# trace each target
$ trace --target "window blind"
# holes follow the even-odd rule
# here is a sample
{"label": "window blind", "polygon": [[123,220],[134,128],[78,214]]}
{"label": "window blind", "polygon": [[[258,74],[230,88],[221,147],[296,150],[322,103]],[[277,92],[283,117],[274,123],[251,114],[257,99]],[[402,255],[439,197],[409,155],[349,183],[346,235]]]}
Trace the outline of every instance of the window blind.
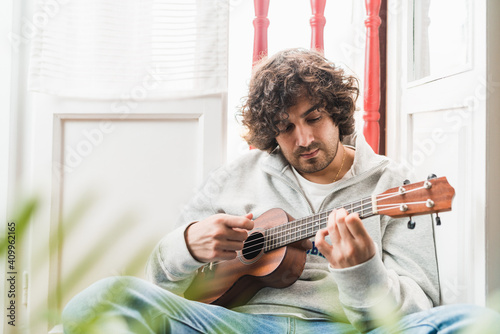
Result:
{"label": "window blind", "polygon": [[54,0],[39,0],[36,7],[37,18],[47,18],[39,21],[40,30],[33,40],[30,59],[29,90],[60,96],[103,99],[114,98],[126,98],[131,95],[145,99],[204,95],[227,91],[228,7],[228,0],[59,0],[58,10],[54,10]]}

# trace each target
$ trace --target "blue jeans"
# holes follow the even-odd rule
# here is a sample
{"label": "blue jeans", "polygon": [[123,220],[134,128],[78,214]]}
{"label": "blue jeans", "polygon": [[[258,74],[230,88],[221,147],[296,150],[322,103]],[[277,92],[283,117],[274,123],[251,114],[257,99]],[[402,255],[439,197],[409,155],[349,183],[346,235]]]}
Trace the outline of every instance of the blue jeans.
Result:
{"label": "blue jeans", "polygon": [[[323,321],[311,321],[288,317],[265,315],[255,315],[235,312],[222,307],[190,301],[175,295],[151,283],[134,277],[114,277],[99,281],[82,292],[70,301],[63,312],[64,334],[110,333],[114,334],[131,333],[181,333],[266,333],[359,333],[351,324]],[[406,333],[416,334],[425,333],[481,333],[500,333],[500,314],[485,308],[471,305],[449,305],[434,308],[430,310],[404,316],[396,325],[390,328],[382,327],[372,330],[369,334]]]}

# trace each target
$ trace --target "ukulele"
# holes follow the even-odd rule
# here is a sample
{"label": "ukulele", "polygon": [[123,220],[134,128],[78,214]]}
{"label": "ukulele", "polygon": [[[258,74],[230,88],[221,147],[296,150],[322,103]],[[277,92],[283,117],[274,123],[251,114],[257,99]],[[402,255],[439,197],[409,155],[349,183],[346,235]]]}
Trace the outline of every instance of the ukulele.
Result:
{"label": "ukulele", "polygon": [[[332,209],[295,220],[282,209],[275,208],[265,212],[254,221],[254,229],[248,232],[248,236],[241,251],[238,251],[235,259],[207,264],[199,269],[191,284],[185,292],[184,297],[188,299],[223,306],[229,308],[244,304],[256,293],[264,287],[282,288],[290,286],[299,278],[305,266],[307,249],[303,245],[303,241],[314,236],[318,230],[326,228],[329,215]],[[451,203],[455,193],[445,176],[389,189],[382,193],[340,206],[350,213],[357,212],[362,219],[377,215],[386,215],[394,218],[409,217],[408,228],[415,228],[415,223],[411,221],[411,216],[437,213],[451,210]],[[439,215],[435,221],[440,224]]]}

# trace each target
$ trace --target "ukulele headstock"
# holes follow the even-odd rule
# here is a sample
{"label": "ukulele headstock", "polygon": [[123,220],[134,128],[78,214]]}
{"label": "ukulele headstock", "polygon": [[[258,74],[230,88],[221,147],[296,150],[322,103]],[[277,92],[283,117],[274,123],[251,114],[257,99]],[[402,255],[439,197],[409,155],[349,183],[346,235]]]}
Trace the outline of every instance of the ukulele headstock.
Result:
{"label": "ukulele headstock", "polygon": [[454,188],[450,185],[444,176],[439,178],[434,178],[424,181],[393,188],[373,197],[374,208],[374,212],[396,218],[403,217],[437,213],[451,210],[452,201],[455,194]]}

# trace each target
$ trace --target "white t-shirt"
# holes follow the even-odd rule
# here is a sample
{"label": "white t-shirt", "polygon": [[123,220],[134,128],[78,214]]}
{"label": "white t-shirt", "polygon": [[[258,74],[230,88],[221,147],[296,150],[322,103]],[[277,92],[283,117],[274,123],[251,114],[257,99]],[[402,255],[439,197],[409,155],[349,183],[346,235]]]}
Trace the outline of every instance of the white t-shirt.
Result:
{"label": "white t-shirt", "polygon": [[[303,191],[309,203],[313,209],[315,213],[317,213],[324,199],[332,190],[334,186],[337,181],[329,184],[321,184],[312,182],[304,178],[296,169],[291,166],[291,168],[296,179],[298,184]],[[344,180],[349,178],[353,176],[351,168],[340,180]]]}

